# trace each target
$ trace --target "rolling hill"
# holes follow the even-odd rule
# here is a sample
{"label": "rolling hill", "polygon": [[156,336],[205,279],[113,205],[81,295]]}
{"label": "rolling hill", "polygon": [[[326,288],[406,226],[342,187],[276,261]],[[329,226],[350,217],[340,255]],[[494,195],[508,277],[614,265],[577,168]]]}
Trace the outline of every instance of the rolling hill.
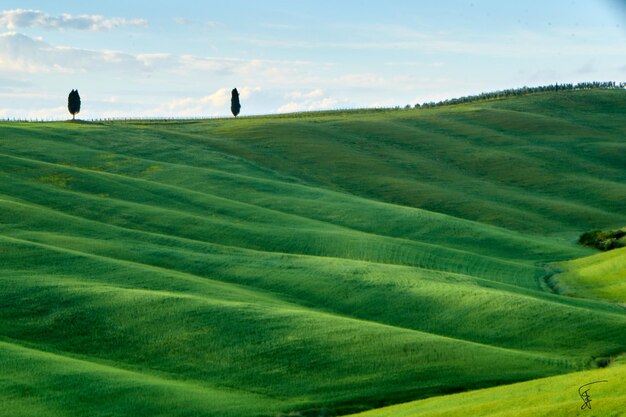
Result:
{"label": "rolling hill", "polygon": [[555,268],[559,273],[550,278],[560,293],[572,296],[601,299],[616,303],[626,306],[626,248],[620,248],[615,250],[565,262],[555,264]]}
{"label": "rolling hill", "polygon": [[[358,417],[450,417],[470,415],[480,417],[496,416],[503,417],[564,417],[593,415],[598,416],[623,416],[626,402],[626,366],[620,366],[556,376],[504,386],[423,400],[379,409],[358,414]],[[589,403],[585,402],[579,393],[579,389],[583,384],[595,383],[588,387]]]}
{"label": "rolling hill", "polygon": [[[610,298],[579,287],[574,298],[551,292],[553,265],[569,270],[601,255],[574,242],[581,233],[592,228],[618,228],[626,225],[626,114],[626,92],[620,89],[548,93],[429,109],[306,113],[280,116],[184,121],[128,121],[77,123],[0,123],[0,382],[1,416],[153,415],[174,416],[254,416],[346,414],[413,400],[478,389],[602,367],[626,350],[626,311]],[[604,259],[597,261],[619,281],[624,263]],[[618,364],[604,372],[623,372]]]}

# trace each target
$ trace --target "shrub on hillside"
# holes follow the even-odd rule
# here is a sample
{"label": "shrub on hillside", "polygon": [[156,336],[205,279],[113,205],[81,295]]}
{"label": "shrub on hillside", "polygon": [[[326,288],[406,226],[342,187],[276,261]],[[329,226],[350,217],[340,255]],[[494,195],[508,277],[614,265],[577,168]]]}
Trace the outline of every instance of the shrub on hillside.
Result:
{"label": "shrub on hillside", "polygon": [[603,231],[595,229],[584,233],[579,237],[578,243],[604,251],[606,251],[626,246],[625,240],[623,239],[626,235],[626,231],[622,230],[610,231]]}

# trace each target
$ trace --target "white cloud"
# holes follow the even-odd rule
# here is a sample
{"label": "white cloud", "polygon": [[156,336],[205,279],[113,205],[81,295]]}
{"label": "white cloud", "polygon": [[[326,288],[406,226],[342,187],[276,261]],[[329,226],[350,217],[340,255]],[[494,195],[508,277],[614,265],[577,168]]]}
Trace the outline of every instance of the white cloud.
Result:
{"label": "white cloud", "polygon": [[296,91],[285,94],[285,98],[290,99],[302,100],[303,99],[318,99],[324,96],[324,94],[323,90],[319,89],[315,89],[311,91],[303,93],[304,92]]}
{"label": "white cloud", "polygon": [[165,53],[153,53],[149,54],[140,54],[136,55],[136,59],[140,62],[147,67],[157,66],[172,59],[171,54]]}
{"label": "white cloud", "polygon": [[[173,100],[162,106],[146,110],[142,112],[142,117],[196,117],[217,116],[225,114],[225,109],[230,109],[231,89],[223,87],[206,96],[198,97],[186,97]],[[238,88],[241,100],[245,100],[262,90],[260,87],[248,87]]]}
{"label": "white cloud", "polygon": [[206,28],[213,28],[218,26],[218,22],[212,21],[203,22],[183,17],[174,17],[174,22],[179,25],[186,26],[202,26]]}
{"label": "white cloud", "polygon": [[40,39],[36,39],[16,32],[0,33],[0,71],[23,73],[71,73],[125,71],[150,71],[155,70],[166,71],[170,70],[181,73],[191,71],[217,73],[233,73],[239,68],[245,68],[248,61],[216,58],[204,58],[189,56],[176,56],[166,53],[130,54],[117,51],[104,50],[100,51],[52,45]]}
{"label": "white cloud", "polygon": [[51,45],[40,39],[36,39],[14,32],[0,34],[0,71],[23,73],[71,73],[84,72],[90,70],[109,70],[113,68],[124,69],[139,69],[148,67],[140,57],[115,51],[95,51]]}
{"label": "white cloud", "polygon": [[221,79],[220,83],[227,79],[236,80],[235,84],[254,83],[267,87],[288,88],[293,85],[304,86],[314,85],[331,66],[324,64],[302,61],[288,61],[178,55],[166,53],[146,53],[134,54],[117,51],[83,49],[50,44],[40,38],[33,38],[17,32],[0,33],[0,75],[14,76],[18,74],[81,74],[92,77],[105,75],[109,78],[122,74],[127,79],[139,77],[139,81],[145,81],[148,75],[163,79],[205,79],[209,75],[212,80]]}
{"label": "white cloud", "polygon": [[148,25],[147,21],[143,19],[109,18],[99,15],[77,15],[63,14],[60,16],[52,16],[44,12],[37,10],[13,9],[15,10],[4,10],[0,11],[0,28],[4,29],[13,30],[33,27],[54,30],[61,30],[68,29],[98,31],[106,31],[121,26],[140,26],[144,27]]}
{"label": "white cloud", "polygon": [[336,109],[341,105],[346,106],[348,100],[341,100],[327,96],[323,90],[319,89],[315,89],[308,92],[303,92],[297,91],[291,92],[285,95],[285,98],[292,100],[287,103],[280,106],[277,110],[278,113],[286,113],[317,110]]}
{"label": "white cloud", "polygon": [[172,101],[165,107],[173,113],[186,115],[201,114],[216,108],[225,108],[230,100],[230,91],[226,88],[221,88],[213,93],[204,97],[196,98],[189,97]]}

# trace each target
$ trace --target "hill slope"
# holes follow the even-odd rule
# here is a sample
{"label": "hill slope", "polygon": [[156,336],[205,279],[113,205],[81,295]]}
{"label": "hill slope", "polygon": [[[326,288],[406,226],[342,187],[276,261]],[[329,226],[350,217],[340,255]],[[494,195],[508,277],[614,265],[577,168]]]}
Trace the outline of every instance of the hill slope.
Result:
{"label": "hill slope", "polygon": [[626,306],[626,248],[621,248],[575,260],[559,263],[554,266],[562,271],[552,278],[561,293],[581,297],[603,299],[621,304]]}
{"label": "hill slope", "polygon": [[[576,416],[617,417],[626,415],[626,365],[575,373],[471,392],[440,397],[393,406],[354,415],[354,417],[451,417],[469,415],[479,417],[569,417]],[[583,393],[588,387],[589,403],[585,402],[579,393],[579,387],[588,383],[599,382],[581,389]]]}
{"label": "hill slope", "polygon": [[624,194],[625,116],[610,109],[626,104],[623,90],[547,94],[428,110],[310,114],[300,116],[178,122],[0,124],[0,301],[0,357],[3,362],[0,397],[8,405],[0,415],[87,415],[273,415],[295,411],[314,415],[323,409],[343,413],[424,397],[571,372],[593,366],[597,358],[617,355],[626,350],[626,315],[623,308],[600,300],[563,297],[546,291],[544,264],[585,257],[595,253],[574,243],[576,235],[592,227],[607,228],[626,225]]}

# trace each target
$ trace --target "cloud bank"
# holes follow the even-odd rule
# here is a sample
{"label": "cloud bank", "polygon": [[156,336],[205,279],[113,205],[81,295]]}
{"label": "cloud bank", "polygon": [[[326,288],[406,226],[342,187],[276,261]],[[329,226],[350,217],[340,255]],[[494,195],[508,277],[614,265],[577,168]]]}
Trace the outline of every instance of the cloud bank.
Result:
{"label": "cloud bank", "polygon": [[0,29],[16,30],[26,28],[39,28],[51,30],[66,30],[107,31],[120,26],[135,26],[144,27],[148,25],[147,21],[143,19],[130,19],[114,17],[110,19],[100,15],[73,15],[64,13],[60,16],[52,16],[44,12],[37,10],[16,9],[12,10],[4,10],[0,11]]}
{"label": "cloud bank", "polygon": [[35,38],[16,32],[0,33],[0,73],[40,74],[107,73],[120,72],[142,74],[153,72],[173,74],[180,76],[223,76],[254,77],[272,84],[286,84],[291,80],[301,80],[311,76],[303,73],[308,70],[312,73],[320,70],[319,66],[305,61],[285,61],[180,55],[165,53],[134,54],[110,50],[94,50],[55,45],[46,42],[40,38]]}

